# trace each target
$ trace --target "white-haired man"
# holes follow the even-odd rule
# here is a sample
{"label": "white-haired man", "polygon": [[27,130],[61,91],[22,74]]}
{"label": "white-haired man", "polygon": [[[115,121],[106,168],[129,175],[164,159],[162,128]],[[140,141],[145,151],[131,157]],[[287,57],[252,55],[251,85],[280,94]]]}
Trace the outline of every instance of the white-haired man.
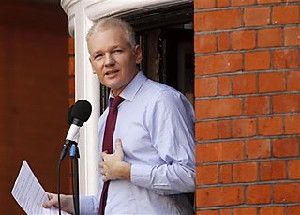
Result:
{"label": "white-haired man", "polygon": [[[181,93],[170,87],[147,79],[138,68],[142,60],[142,52],[140,46],[136,44],[134,32],[129,24],[119,19],[113,18],[107,18],[96,22],[87,34],[87,43],[92,67],[100,82],[111,89],[110,98],[110,107],[101,116],[99,120],[99,140],[100,168],[101,180],[99,184],[101,192],[98,196],[84,196],[80,198],[81,214],[185,214],[193,214],[193,208],[188,199],[187,193],[194,192],[195,187],[194,141],[193,135],[194,115],[192,106]],[[74,212],[71,195],[62,195],[62,209],[70,213]],[[46,207],[57,206],[57,199],[55,194],[49,194],[50,200],[43,205]],[[107,146],[113,142],[115,146]],[[116,99],[120,101],[115,104]]]}

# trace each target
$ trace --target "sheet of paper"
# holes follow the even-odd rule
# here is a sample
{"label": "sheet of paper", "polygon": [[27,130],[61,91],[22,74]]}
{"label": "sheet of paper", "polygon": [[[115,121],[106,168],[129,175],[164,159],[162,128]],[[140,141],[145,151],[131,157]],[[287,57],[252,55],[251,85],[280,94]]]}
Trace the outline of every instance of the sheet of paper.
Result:
{"label": "sheet of paper", "polygon": [[[55,215],[59,214],[59,210],[53,207],[51,208],[43,208],[42,203],[46,201],[48,198],[46,193],[31,170],[27,162],[23,160],[22,166],[11,193],[15,199],[18,203],[28,215]],[[61,211],[65,215],[69,214],[67,212]]]}

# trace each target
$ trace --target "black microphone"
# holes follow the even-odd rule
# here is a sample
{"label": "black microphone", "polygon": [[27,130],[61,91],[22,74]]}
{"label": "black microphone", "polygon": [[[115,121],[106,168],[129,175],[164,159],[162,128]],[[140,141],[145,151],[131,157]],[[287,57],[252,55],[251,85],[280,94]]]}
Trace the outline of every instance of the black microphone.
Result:
{"label": "black microphone", "polygon": [[78,100],[76,103],[69,108],[68,119],[68,123],[70,124],[70,128],[69,128],[64,146],[60,156],[60,160],[63,160],[66,155],[68,147],[69,147],[70,143],[75,142],[77,143],[79,138],[79,131],[85,121],[86,122],[89,118],[90,116],[92,111],[92,107],[90,103],[86,100]]}

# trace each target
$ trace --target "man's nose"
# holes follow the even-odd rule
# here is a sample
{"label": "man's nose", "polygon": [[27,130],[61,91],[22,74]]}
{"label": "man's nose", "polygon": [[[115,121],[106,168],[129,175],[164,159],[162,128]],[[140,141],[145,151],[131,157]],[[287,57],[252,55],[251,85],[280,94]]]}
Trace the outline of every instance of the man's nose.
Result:
{"label": "man's nose", "polygon": [[106,66],[110,66],[114,64],[115,62],[115,60],[114,60],[112,55],[110,53],[106,53],[105,56],[105,63],[104,61],[105,65]]}

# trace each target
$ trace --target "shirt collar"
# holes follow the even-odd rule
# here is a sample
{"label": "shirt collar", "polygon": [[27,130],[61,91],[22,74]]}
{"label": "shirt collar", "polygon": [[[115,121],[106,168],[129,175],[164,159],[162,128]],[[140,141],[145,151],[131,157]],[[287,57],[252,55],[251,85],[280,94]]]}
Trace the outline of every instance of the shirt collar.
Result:
{"label": "shirt collar", "polygon": [[[144,75],[142,71],[140,71],[130,82],[120,94],[121,95],[118,95],[126,100],[132,101],[139,90],[143,84],[147,79]],[[113,97],[112,93],[110,93],[110,98]]]}

